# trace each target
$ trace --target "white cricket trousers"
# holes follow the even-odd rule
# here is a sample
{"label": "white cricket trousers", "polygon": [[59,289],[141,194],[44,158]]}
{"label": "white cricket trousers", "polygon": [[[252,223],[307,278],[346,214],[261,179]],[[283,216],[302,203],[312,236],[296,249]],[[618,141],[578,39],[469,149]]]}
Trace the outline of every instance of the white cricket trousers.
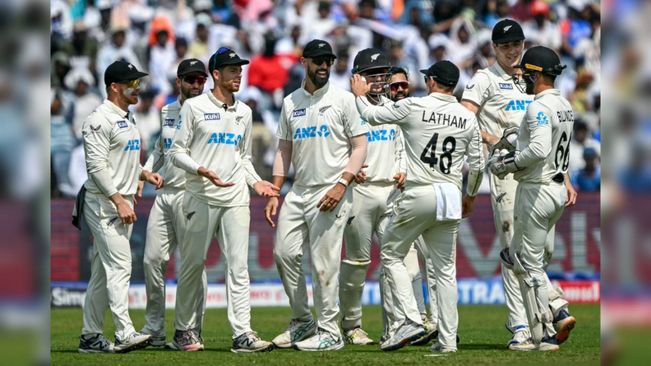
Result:
{"label": "white cricket trousers", "polygon": [[[384,233],[390,212],[388,208],[391,196],[395,189],[392,183],[367,183],[354,186],[352,196],[352,206],[351,213],[344,230],[345,260],[354,263],[359,263],[356,270],[342,270],[340,274],[340,304],[342,315],[342,329],[349,330],[362,326],[362,305],[361,298],[366,275],[371,258],[371,246],[373,234],[376,233],[379,241]],[[354,271],[360,272],[357,276]]]}
{"label": "white cricket trousers", "polygon": [[[567,197],[567,191],[563,183],[552,182],[548,185],[529,183],[520,183],[517,188],[515,210],[515,222],[514,235],[510,250],[518,256],[523,267],[530,277],[542,280],[543,285],[537,289],[544,294],[554,291],[544,268],[549,262],[552,251],[555,231],[555,225],[562,215]],[[548,333],[554,333],[553,328],[547,324]]]}
{"label": "white cricket trousers", "polygon": [[191,193],[185,192],[183,202],[183,212],[186,218],[186,229],[180,249],[181,262],[177,287],[176,299],[175,326],[176,330],[186,331],[200,327],[201,318],[200,311],[204,295],[204,286],[203,277],[208,249],[213,236],[217,236],[221,252],[226,261],[226,279],[227,313],[233,334],[233,339],[250,330],[250,283],[248,269],[248,245],[250,222],[250,211],[249,206],[224,207],[212,206],[196,198]]}
{"label": "white cricket trousers", "polygon": [[[116,339],[124,339],[135,330],[128,312],[129,299],[128,295],[132,266],[130,240],[133,225],[122,224],[118,216],[117,210],[112,202],[103,195],[86,192],[84,207],[84,217],[91,231],[95,248],[91,266],[91,274],[84,302],[82,335],[103,333],[103,323],[106,307],[110,308],[116,330],[115,335]],[[132,196],[124,196],[127,202],[133,207]]]}
{"label": "white cricket trousers", "polygon": [[[147,300],[144,331],[155,336],[165,336],[165,277],[168,262],[178,246],[182,241],[185,228],[185,218],[182,208],[185,191],[181,188],[165,187],[157,194],[148,218],[144,257],[144,270]],[[207,281],[204,269],[202,276],[203,290],[203,297],[198,311],[202,320],[205,309],[205,300],[207,288]],[[180,263],[176,266],[180,267]]]}
{"label": "white cricket trousers", "polygon": [[460,220],[436,221],[437,200],[434,185],[408,185],[394,204],[394,212],[390,219],[382,241],[381,262],[387,272],[395,306],[400,308],[407,318],[417,324],[422,324],[420,313],[415,299],[410,276],[403,261],[415,239],[421,234],[435,269],[436,297],[439,313],[438,318],[439,342],[443,347],[456,349],[456,339],[458,324],[456,271],[456,240]]}
{"label": "white cricket trousers", "polygon": [[[491,200],[495,229],[502,248],[508,248],[513,238],[514,226],[514,207],[516,199],[516,190],[518,186],[518,182],[513,178],[513,174],[509,174],[502,179],[489,172],[489,179],[491,190]],[[506,303],[508,311],[508,326],[512,329],[517,326],[528,325],[527,318],[521,294],[519,282],[512,269],[507,268],[497,257],[497,259],[501,264],[501,276],[503,283]]]}
{"label": "white cricket trousers", "polygon": [[274,251],[274,258],[292,310],[292,319],[307,320],[312,318],[308,304],[306,282],[301,263],[303,255],[302,244],[307,241],[310,252],[313,291],[318,327],[340,337],[341,333],[337,323],[339,312],[338,300],[339,275],[343,232],[350,213],[352,197],[352,188],[348,188],[342,199],[333,211],[324,212],[317,209],[317,203],[333,185],[307,188],[294,185],[285,198],[279,214]]}

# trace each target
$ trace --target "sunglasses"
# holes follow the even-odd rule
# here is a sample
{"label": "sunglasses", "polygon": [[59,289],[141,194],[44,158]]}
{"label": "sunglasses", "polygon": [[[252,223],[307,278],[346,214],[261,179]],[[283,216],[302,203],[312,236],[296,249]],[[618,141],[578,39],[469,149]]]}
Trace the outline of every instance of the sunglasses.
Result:
{"label": "sunglasses", "polygon": [[207,81],[207,77],[201,75],[197,75],[195,76],[187,76],[183,78],[184,81],[189,84],[193,84],[196,82],[200,83],[198,84],[203,84]]}
{"label": "sunglasses", "polygon": [[139,79],[134,79],[136,80],[132,80],[123,82],[120,83],[125,85],[129,88],[139,88],[141,84],[141,80]]}
{"label": "sunglasses", "polygon": [[409,88],[409,83],[406,81],[399,81],[397,82],[396,82],[389,84],[390,90],[394,92],[398,91],[401,87],[404,90]]}
{"label": "sunglasses", "polygon": [[334,62],[334,59],[330,56],[320,56],[312,58],[312,62],[316,65],[320,65],[324,63],[325,62],[327,66],[332,66]]}

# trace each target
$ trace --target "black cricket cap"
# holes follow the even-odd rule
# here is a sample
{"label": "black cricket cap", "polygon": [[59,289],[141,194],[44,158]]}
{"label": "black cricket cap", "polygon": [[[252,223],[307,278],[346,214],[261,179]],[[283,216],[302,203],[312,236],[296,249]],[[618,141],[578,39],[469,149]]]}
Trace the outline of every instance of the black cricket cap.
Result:
{"label": "black cricket cap", "polygon": [[315,58],[321,56],[331,56],[332,58],[336,58],[336,56],[333,52],[331,45],[327,42],[319,39],[314,39],[306,44],[303,50],[303,57],[308,58]]}
{"label": "black cricket cap", "polygon": [[529,49],[525,52],[519,65],[514,66],[520,68],[525,72],[529,71],[540,72],[547,75],[556,76],[560,75],[562,71],[566,66],[560,64],[559,56],[552,49],[542,46],[537,46]]}
{"label": "black cricket cap", "polygon": [[106,86],[109,86],[112,82],[119,83],[127,82],[129,81],[138,79],[148,75],[147,73],[142,72],[138,71],[136,67],[132,64],[126,61],[118,60],[109,65],[105,71],[104,76],[104,81]]}
{"label": "black cricket cap", "polygon": [[455,87],[458,82],[460,73],[458,67],[451,62],[446,60],[441,60],[432,65],[427,69],[420,70],[420,72],[430,77],[434,80],[443,85],[450,87]]}
{"label": "black cricket cap", "polygon": [[503,19],[495,24],[492,31],[492,35],[491,39],[493,43],[497,44],[506,43],[514,41],[524,40],[525,38],[522,28],[519,23],[513,20],[509,19]]}
{"label": "black cricket cap", "polygon": [[238,56],[236,52],[231,49],[227,47],[221,47],[209,58],[209,70],[211,73],[216,69],[220,68],[224,66],[233,65],[242,65],[249,64],[249,60],[242,59]]}
{"label": "black cricket cap", "polygon": [[181,62],[178,67],[177,72],[177,76],[180,78],[186,75],[193,73],[200,73],[207,76],[206,70],[205,66],[203,62],[195,58],[186,59]]}
{"label": "black cricket cap", "polygon": [[353,64],[353,68],[351,72],[354,74],[358,74],[364,72],[368,70],[379,68],[385,68],[390,69],[391,65],[388,57],[385,53],[378,49],[374,48],[368,48],[359,52],[355,57]]}

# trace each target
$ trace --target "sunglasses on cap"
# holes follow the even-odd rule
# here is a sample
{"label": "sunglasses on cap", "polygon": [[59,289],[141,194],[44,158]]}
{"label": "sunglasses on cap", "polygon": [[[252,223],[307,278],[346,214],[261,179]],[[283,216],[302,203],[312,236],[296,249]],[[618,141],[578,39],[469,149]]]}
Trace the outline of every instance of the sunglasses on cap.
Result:
{"label": "sunglasses on cap", "polygon": [[325,62],[327,66],[332,66],[334,62],[334,59],[330,56],[320,56],[312,58],[312,63],[314,63],[316,65],[320,65],[324,63]]}
{"label": "sunglasses on cap", "polygon": [[139,79],[133,79],[135,80],[131,80],[122,82],[119,83],[125,85],[129,88],[139,88],[141,84],[141,80]]}
{"label": "sunglasses on cap", "polygon": [[200,83],[198,84],[203,84],[207,81],[207,77],[206,77],[202,75],[189,75],[191,76],[187,76],[183,77],[183,81],[184,81],[189,84],[193,84],[196,82]]}
{"label": "sunglasses on cap", "polygon": [[401,87],[403,90],[409,88],[409,82],[407,81],[397,81],[399,82],[394,82],[390,84],[389,85],[390,90],[394,92],[398,91]]}

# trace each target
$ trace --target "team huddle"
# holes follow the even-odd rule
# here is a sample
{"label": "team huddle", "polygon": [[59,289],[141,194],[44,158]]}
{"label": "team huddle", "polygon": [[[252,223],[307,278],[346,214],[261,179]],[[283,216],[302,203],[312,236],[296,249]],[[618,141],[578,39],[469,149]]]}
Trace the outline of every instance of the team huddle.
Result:
{"label": "team huddle", "polygon": [[[79,352],[127,352],[152,345],[186,351],[201,351],[207,284],[204,262],[214,236],[226,260],[227,315],[233,332],[231,352],[258,352],[288,347],[303,351],[332,351],[348,345],[367,345],[376,343],[363,328],[361,302],[374,234],[379,240],[381,265],[380,282],[383,330],[378,341],[383,352],[432,342],[431,352],[456,352],[459,341],[456,272],[456,240],[462,218],[470,216],[487,165],[495,226],[503,249],[500,254],[508,317],[506,328],[513,334],[507,349],[556,351],[576,324],[561,289],[552,285],[545,271],[553,252],[555,222],[577,199],[567,174],[573,110],[553,84],[564,68],[554,50],[537,46],[524,51],[524,35],[519,23],[508,19],[497,22],[491,34],[497,62],[478,72],[465,87],[460,103],[453,94],[459,79],[459,69],[450,61],[440,61],[423,70],[428,96],[410,98],[408,70],[390,65],[388,56],[379,49],[364,49],[354,57],[350,93],[329,83],[330,68],[336,58],[328,41],[313,40],[305,45],[301,59],[306,75],[301,87],[284,98],[277,133],[278,142],[271,182],[260,179],[251,162],[252,111],[233,96],[240,88],[243,66],[250,62],[222,46],[210,58],[207,69],[199,59],[183,60],[177,69],[178,100],[162,108],[160,139],[143,168],[139,165],[140,138],[128,106],[138,103],[140,79],[146,75],[127,62],[115,61],[104,73],[108,98],[84,122],[83,139],[89,178],[78,196],[73,222],[82,217],[90,227],[96,248],[86,297]],[[271,341],[264,340],[251,328],[248,259],[250,189],[268,200],[264,210],[267,222],[276,229],[274,259],[292,310],[288,327]],[[158,191],[148,220],[144,262],[147,302],[144,328],[136,332],[128,312],[128,290],[131,273],[130,235],[136,217],[133,207],[144,182],[154,185]],[[173,339],[168,343],[164,326],[166,265],[178,247],[180,255]],[[315,316],[310,309],[302,264],[303,250],[309,250]],[[116,329],[115,344],[103,336],[103,319],[106,308],[111,310]],[[295,179],[281,206],[278,196],[292,165]],[[421,272],[426,275],[429,304],[425,305]],[[213,90],[202,93],[208,75],[215,81]],[[527,108],[504,108],[515,100]],[[465,194],[462,170],[468,170]],[[425,269],[419,268],[418,254],[424,259]]]}

